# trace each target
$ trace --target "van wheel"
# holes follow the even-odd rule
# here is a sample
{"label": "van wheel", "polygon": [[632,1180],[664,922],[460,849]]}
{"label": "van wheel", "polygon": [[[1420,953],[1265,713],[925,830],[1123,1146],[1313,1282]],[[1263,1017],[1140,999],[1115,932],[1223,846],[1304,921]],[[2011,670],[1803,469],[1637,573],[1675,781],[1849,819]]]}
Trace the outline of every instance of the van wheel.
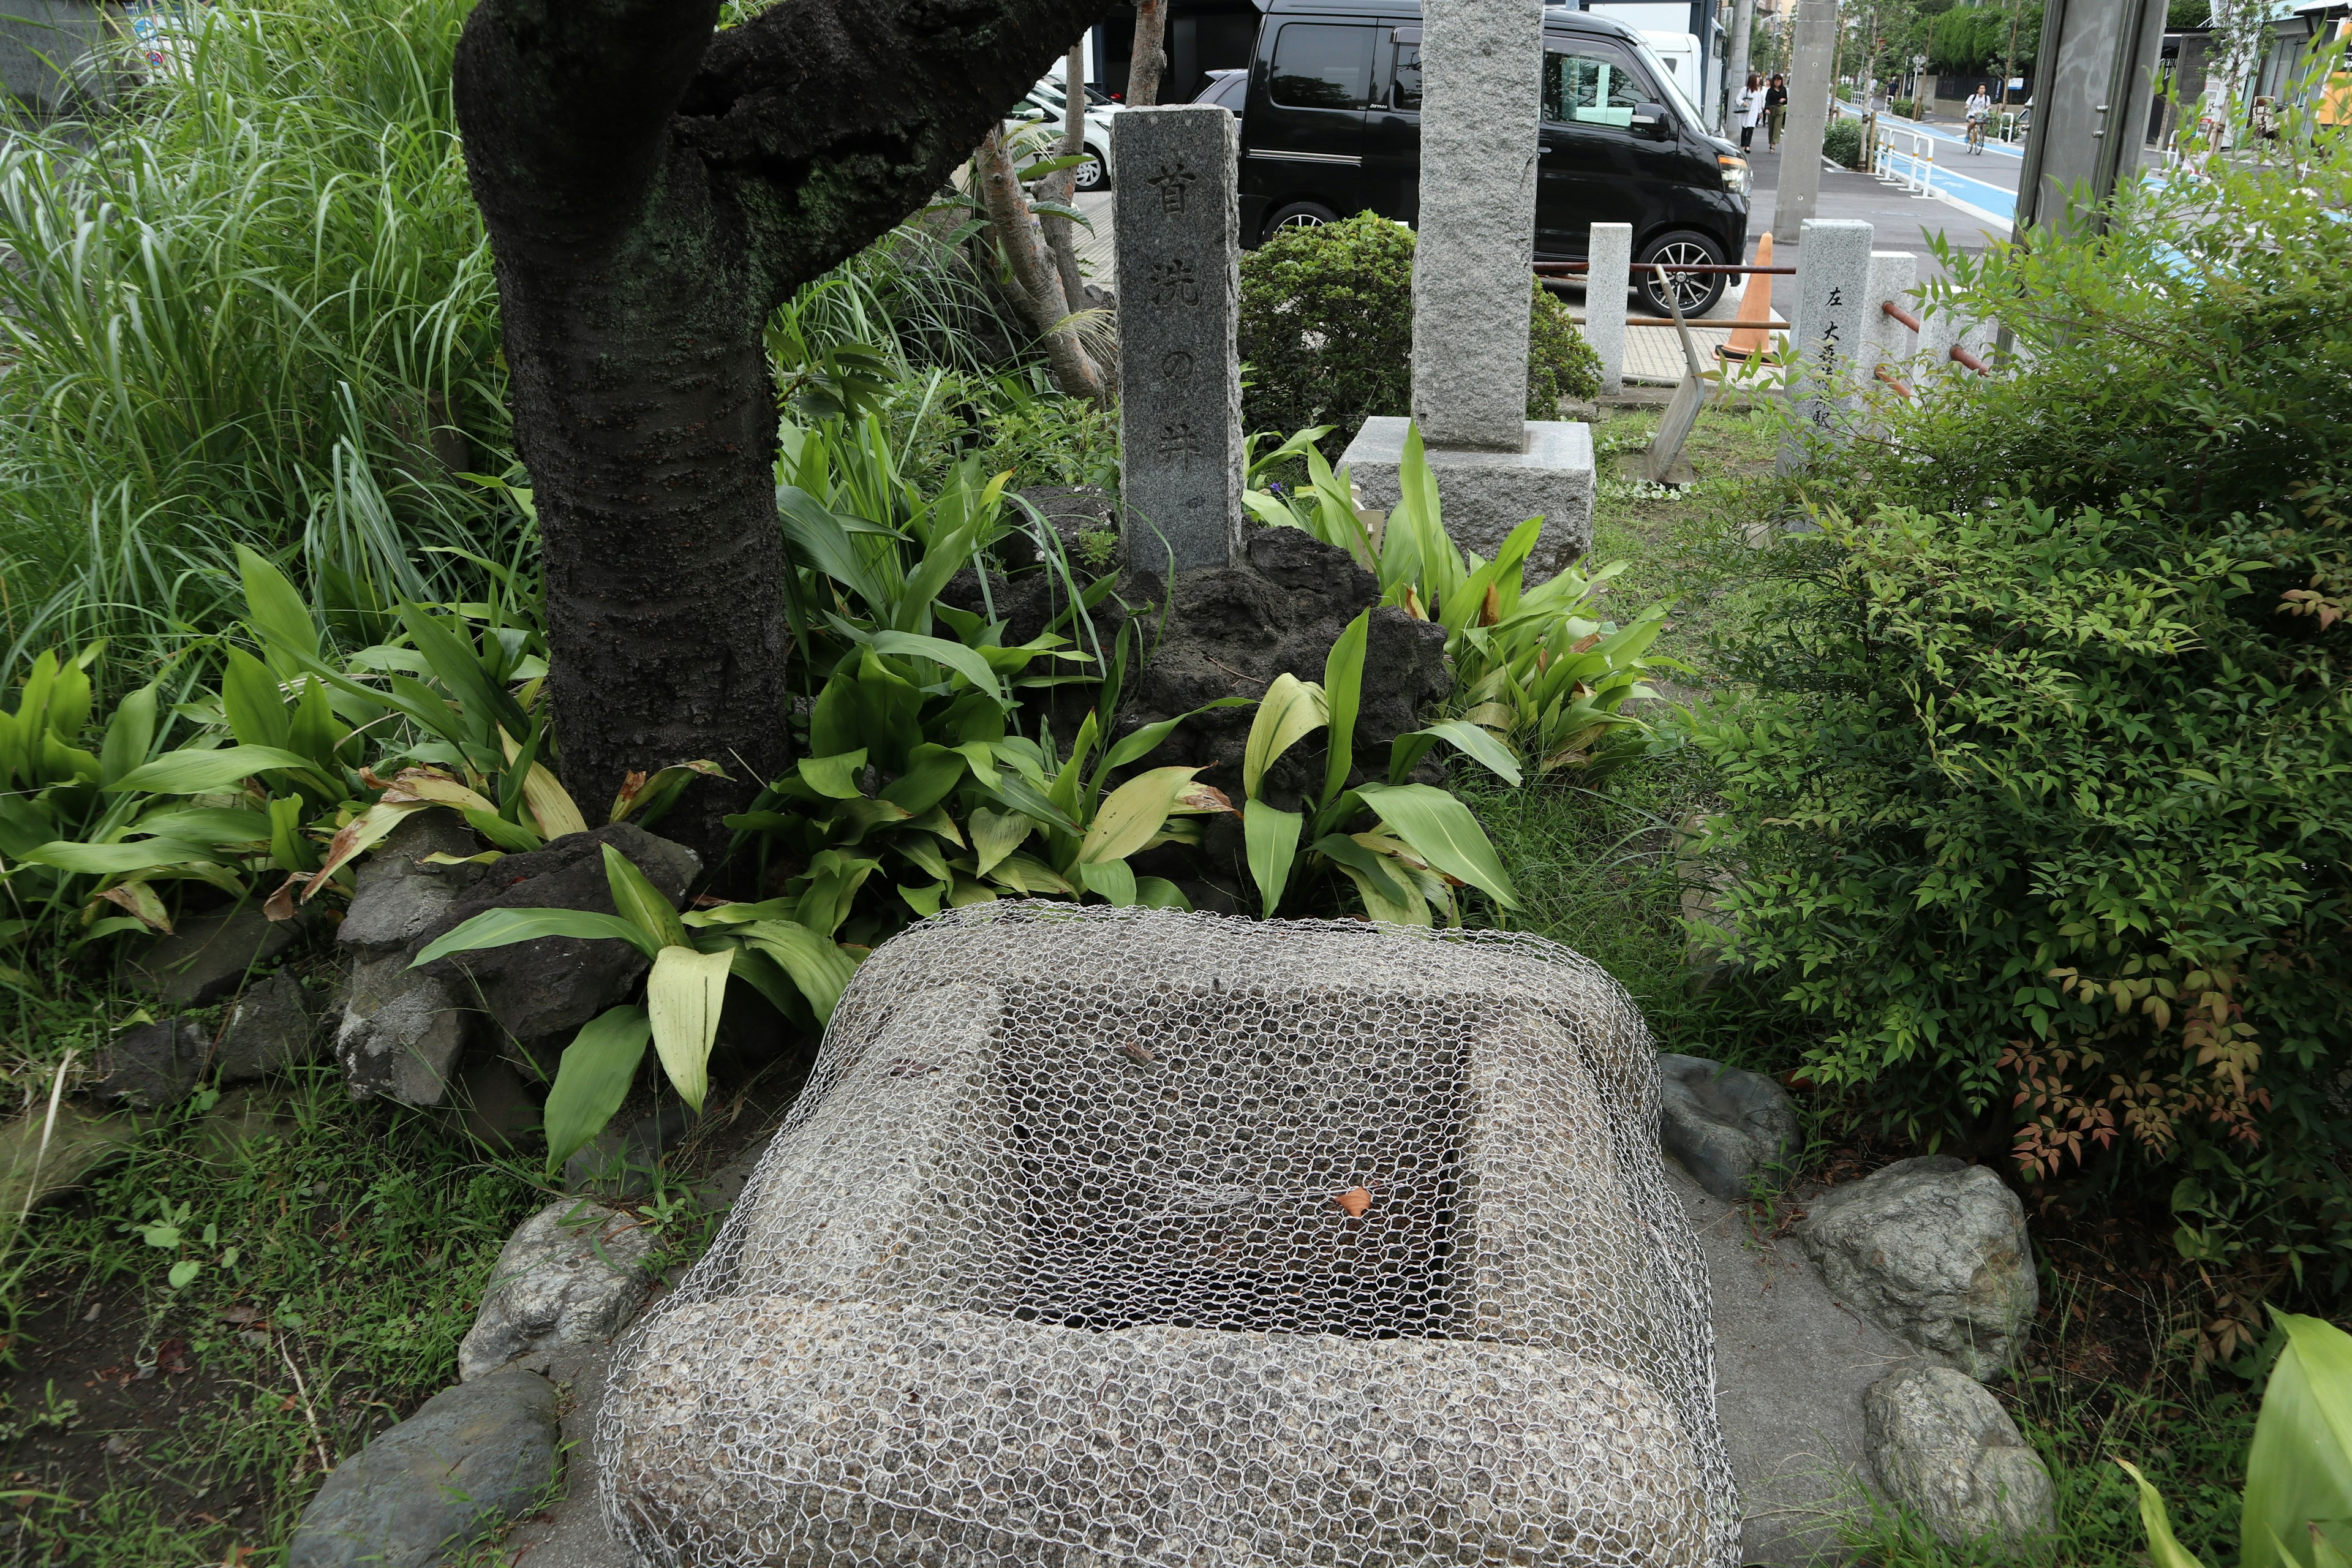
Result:
{"label": "van wheel", "polygon": [[1080,192],[1097,192],[1108,188],[1109,177],[1102,153],[1096,147],[1088,146],[1084,149],[1085,162],[1075,166],[1072,171],[1075,189]]}
{"label": "van wheel", "polygon": [[1269,238],[1281,230],[1308,228],[1336,222],[1339,216],[1332,209],[1321,204],[1310,202],[1300,202],[1287,205],[1275,212],[1267,222],[1265,232]]}
{"label": "van wheel", "polygon": [[[1717,242],[1696,231],[1673,231],[1657,237],[1645,247],[1635,267],[1635,283],[1650,313],[1660,318],[1673,314],[1667,295],[1661,291],[1650,266],[1654,262],[1668,265],[1723,265],[1726,258]],[[1685,317],[1700,315],[1714,307],[1725,291],[1727,278],[1722,274],[1670,274],[1667,279],[1676,303]]]}

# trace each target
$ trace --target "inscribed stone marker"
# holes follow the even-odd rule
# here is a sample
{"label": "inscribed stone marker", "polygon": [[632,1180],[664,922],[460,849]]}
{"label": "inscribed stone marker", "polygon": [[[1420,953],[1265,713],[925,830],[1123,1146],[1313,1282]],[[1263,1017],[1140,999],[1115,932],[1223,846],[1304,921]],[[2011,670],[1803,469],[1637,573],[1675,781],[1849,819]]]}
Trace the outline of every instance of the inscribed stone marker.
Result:
{"label": "inscribed stone marker", "polygon": [[1807,437],[1843,441],[1845,421],[1854,401],[1856,359],[1864,336],[1873,228],[1869,223],[1853,220],[1809,220],[1802,225],[1799,269],[1799,307],[1790,339],[1796,362],[1795,410]]}
{"label": "inscribed stone marker", "polygon": [[1119,328],[1118,381],[1122,459],[1122,541],[1131,569],[1146,573],[1223,568],[1238,558],[1243,511],[1243,445],[1236,339],[1238,296],[1237,121],[1215,105],[1187,105],[1130,109],[1119,119],[1116,240]]}

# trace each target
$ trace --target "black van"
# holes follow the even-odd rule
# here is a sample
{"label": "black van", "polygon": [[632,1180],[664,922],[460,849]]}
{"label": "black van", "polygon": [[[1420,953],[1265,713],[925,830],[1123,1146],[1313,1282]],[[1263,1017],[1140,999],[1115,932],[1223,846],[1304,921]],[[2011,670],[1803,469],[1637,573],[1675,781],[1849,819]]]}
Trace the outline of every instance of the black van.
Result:
{"label": "black van", "polygon": [[[1601,16],[1547,6],[1535,255],[1547,260],[1584,258],[1591,222],[1626,222],[1633,226],[1637,279],[1653,311],[1665,313],[1667,302],[1641,273],[1649,261],[1719,264],[1745,259],[1749,169],[1734,143],[1703,132],[1699,116],[1637,33]],[[1367,209],[1408,223],[1416,220],[1419,195],[1420,0],[1272,0],[1261,23],[1241,122],[1240,227],[1244,245],[1255,247],[1280,227],[1324,223]],[[1725,286],[1722,275],[1678,275],[1675,287],[1685,312],[1711,308]]]}

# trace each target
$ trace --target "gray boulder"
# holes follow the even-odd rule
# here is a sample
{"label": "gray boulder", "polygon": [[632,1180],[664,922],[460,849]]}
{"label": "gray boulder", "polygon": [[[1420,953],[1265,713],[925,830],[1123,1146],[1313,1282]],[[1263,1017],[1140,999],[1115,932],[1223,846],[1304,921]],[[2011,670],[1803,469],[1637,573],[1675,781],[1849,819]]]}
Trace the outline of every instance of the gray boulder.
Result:
{"label": "gray boulder", "polygon": [[209,1050],[209,1038],[197,1025],[184,1019],[169,1019],[124,1031],[101,1050],[94,1064],[98,1079],[93,1089],[100,1099],[138,1110],[162,1110],[176,1104],[191,1096],[200,1085]]}
{"label": "gray boulder", "polygon": [[520,1226],[502,1250],[477,1319],[459,1346],[459,1376],[469,1383],[519,1363],[535,1370],[547,1370],[573,1352],[593,1350],[620,1331],[648,1294],[652,1279],[642,1266],[654,1247],[647,1231],[627,1216],[585,1200],[551,1204]]}
{"label": "gray boulder", "polygon": [[[548,937],[509,946],[450,956],[425,972],[482,1011],[541,1070],[551,1076],[565,1047],[582,1026],[628,996],[648,966],[645,956],[625,941]],[[484,885],[456,902],[412,943],[412,952],[465,921],[492,909],[562,908],[616,913],[602,852],[608,843],[634,863],[673,905],[681,905],[701,870],[695,852],[625,823],[559,838],[541,850],[507,856],[497,862]]]}
{"label": "gray boulder", "polygon": [[335,1032],[335,1052],[353,1099],[383,1097],[420,1107],[444,1104],[460,1058],[475,1033],[472,1013],[443,980],[409,968],[411,948],[444,923],[451,905],[480,881],[487,868],[472,865],[437,866],[422,863],[428,854],[472,855],[477,847],[470,830],[455,813],[430,809],[411,815],[362,863],[350,908],[336,938],[352,967]]}
{"label": "gray boulder", "polygon": [[1760,1172],[1790,1163],[1799,1150],[1799,1126],[1795,1107],[1786,1089],[1773,1079],[1696,1057],[1662,1053],[1658,1059],[1662,1081],[1661,1143],[1708,1192],[1727,1203],[1747,1198],[1751,1178]]}
{"label": "gray boulder", "polygon": [[282,973],[268,977],[246,992],[231,1008],[215,1058],[216,1077],[221,1085],[229,1085],[263,1079],[316,1060],[323,1045],[320,1002],[293,974]]}
{"label": "gray boulder", "polygon": [[2025,1444],[2009,1415],[1978,1382],[1947,1366],[1916,1366],[1895,1373],[1873,1385],[1865,1395],[1865,1443],[1874,1470],[1889,1498],[1922,1517],[1942,1541],[1954,1546],[1988,1534],[2019,1546],[2054,1530],[2054,1495],[2051,1478],[2040,1456]]}
{"label": "gray boulder", "polygon": [[1832,1189],[1816,1199],[1793,1232],[1837,1296],[1864,1310],[1888,1330],[1984,1381],[2001,1374],[2014,1363],[2030,1331],[2038,1301],[2038,1288],[2021,1203],[1990,1170],[1943,1155],[1896,1162],[1860,1182]]}
{"label": "gray boulder", "polygon": [[307,917],[283,921],[269,921],[257,902],[244,902],[228,910],[182,917],[173,931],[121,966],[121,979],[129,988],[173,1008],[202,1006],[231,994],[253,967],[274,960],[293,946],[310,928]]}
{"label": "gray boulder", "polygon": [[331,1474],[296,1527],[285,1559],[289,1568],[430,1568],[454,1556],[534,1503],[555,1477],[559,1424],[556,1390],[546,1379],[527,1371],[512,1371],[446,1389]]}

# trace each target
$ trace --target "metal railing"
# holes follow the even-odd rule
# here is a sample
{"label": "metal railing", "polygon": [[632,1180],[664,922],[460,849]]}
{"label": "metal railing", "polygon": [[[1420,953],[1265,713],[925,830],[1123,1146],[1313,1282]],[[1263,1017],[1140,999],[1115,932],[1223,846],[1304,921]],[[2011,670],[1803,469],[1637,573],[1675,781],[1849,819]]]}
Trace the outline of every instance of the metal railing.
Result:
{"label": "metal railing", "polygon": [[[1898,123],[1880,123],[1872,161],[1872,172],[1880,178],[1895,182],[1912,194],[1925,196],[1932,194],[1936,137]],[[1910,142],[1908,147],[1899,148],[1895,144],[1898,137]]]}

